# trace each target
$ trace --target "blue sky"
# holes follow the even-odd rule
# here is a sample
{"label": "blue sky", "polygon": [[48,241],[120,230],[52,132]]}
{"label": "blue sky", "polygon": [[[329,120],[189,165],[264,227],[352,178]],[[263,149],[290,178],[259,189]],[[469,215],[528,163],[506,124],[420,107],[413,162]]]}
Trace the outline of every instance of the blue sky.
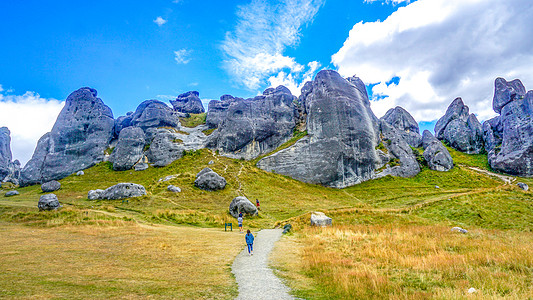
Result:
{"label": "blue sky", "polygon": [[182,0],[125,1],[0,1],[0,126],[8,126],[11,130],[13,155],[24,163],[30,158],[38,138],[51,129],[65,98],[73,91],[84,86],[96,88],[100,96],[117,117],[135,109],[139,103],[147,99],[169,100],[186,91],[197,90],[203,100],[217,99],[225,93],[241,97],[252,97],[271,85],[285,84],[297,95],[301,85],[322,68],[336,69],[344,76],[359,75],[368,86],[375,114],[380,117],[390,108],[399,105],[409,110],[425,129],[431,128],[455,97],[461,96],[482,121],[493,116],[490,103],[494,80],[497,76],[522,79],[527,88],[533,86],[533,39],[533,13],[529,0],[348,0],[248,0],[214,1]]}

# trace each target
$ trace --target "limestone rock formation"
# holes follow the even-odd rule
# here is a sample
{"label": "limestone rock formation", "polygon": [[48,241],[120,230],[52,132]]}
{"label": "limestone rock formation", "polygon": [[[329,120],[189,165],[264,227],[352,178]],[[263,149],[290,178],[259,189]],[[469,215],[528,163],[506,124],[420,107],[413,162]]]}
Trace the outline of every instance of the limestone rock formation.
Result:
{"label": "limestone rock formation", "polygon": [[145,133],[147,142],[150,142],[157,130],[157,129],[162,127],[173,128],[179,127],[179,114],[175,112],[166,104],[157,100],[146,100],[139,105],[136,110],[131,116],[130,125],[141,128]]}
{"label": "limestone rock formation", "polygon": [[[291,137],[296,124],[293,103],[296,99],[285,86],[280,86],[276,88],[270,88],[264,91],[263,94],[252,99],[236,99],[230,104],[225,112],[225,117],[222,122],[218,124],[218,129],[208,137],[208,147],[219,150],[222,154],[230,157],[237,158],[252,159],[260,155],[268,153],[276,148]],[[213,122],[212,118],[213,114],[210,114],[210,122]]]}
{"label": "limestone rock formation", "polygon": [[529,187],[526,183],[521,182],[517,182],[517,186],[521,188],[522,190],[527,191],[528,191]]}
{"label": "limestone rock formation", "polygon": [[255,205],[246,198],[247,197],[242,196],[238,196],[231,201],[229,208],[229,213],[235,218],[237,218],[241,212],[244,214],[251,215],[249,216],[257,215],[258,211]]}
{"label": "limestone rock formation", "polygon": [[103,160],[105,151],[113,135],[114,121],[112,112],[97,95],[96,90],[86,87],[78,90],[69,95],[50,133],[45,134],[39,141],[31,160],[27,163],[21,173],[21,185],[29,185],[63,178],[80,170],[88,168]]}
{"label": "limestone rock formation", "polygon": [[60,189],[61,188],[61,184],[57,181],[53,180],[42,184],[41,186],[41,190],[46,193],[48,192],[52,192]]}
{"label": "limestone rock formation", "polygon": [[10,174],[10,167],[12,156],[10,145],[11,140],[10,135],[10,130],[6,127],[1,127],[0,130],[0,183]]}
{"label": "limestone rock formation", "polygon": [[463,102],[461,98],[456,98],[449,106],[444,116],[438,120],[435,126],[435,130],[436,138],[445,141],[452,147],[457,150],[471,154],[476,153],[480,153],[483,149],[483,131],[481,125],[474,114],[469,114],[469,108]]}
{"label": "limestone rock formation", "polygon": [[128,170],[132,168],[136,163],[140,161],[143,156],[143,149],[145,145],[145,135],[142,129],[138,127],[128,127],[120,131],[118,142],[111,156],[110,160],[113,164],[113,169],[119,171]]}
{"label": "limestone rock formation", "polygon": [[515,80],[508,82],[501,78],[495,80],[495,92],[493,106],[495,111],[501,115],[484,122],[483,126],[484,136],[489,163],[492,168],[499,171],[514,175],[523,176],[533,176],[533,91],[529,91],[523,96],[525,89],[519,80]]}
{"label": "limestone rock formation", "polygon": [[11,191],[6,192],[4,196],[7,197],[16,196],[14,195],[19,195],[19,192],[15,190],[11,190]]}
{"label": "limestone rock formation", "polygon": [[311,221],[311,225],[318,226],[331,226],[332,224],[332,220],[331,218],[326,216],[324,213],[320,212],[313,212],[310,219]]}
{"label": "limestone rock formation", "polygon": [[147,163],[141,162],[143,163],[138,163],[134,166],[134,170],[137,171],[143,171],[149,168],[149,165]]}
{"label": "limestone rock formation", "polygon": [[204,113],[205,111],[201,101],[199,97],[199,93],[196,91],[190,91],[180,95],[173,101],[171,100],[170,102],[175,110],[179,112],[186,113],[191,113],[195,114]]}
{"label": "limestone rock formation", "polygon": [[220,190],[225,188],[226,184],[225,178],[221,176],[209,168],[205,168],[199,172],[196,176],[195,183],[194,181],[195,186],[203,190],[212,191]]}
{"label": "limestone rock formation", "polygon": [[38,203],[38,207],[40,211],[45,210],[56,210],[62,207],[62,206],[59,202],[57,196],[54,194],[47,194],[40,196]]}
{"label": "limestone rock formation", "polygon": [[420,172],[420,167],[412,149],[404,138],[404,131],[395,128],[383,119],[380,122],[380,126],[383,146],[387,149],[386,153],[380,153],[381,162],[385,165],[376,173],[375,177],[382,177],[388,175],[403,177],[412,177]]}
{"label": "limestone rock formation", "polygon": [[178,187],[173,185],[169,185],[167,188],[168,191],[172,192],[177,193],[181,192],[181,189]]}
{"label": "limestone rock formation", "polygon": [[426,161],[430,169],[438,171],[448,171],[453,168],[453,160],[449,152],[439,140],[434,137],[432,133],[427,130],[423,131],[422,144],[425,150],[423,153],[424,158]]}
{"label": "limestone rock formation", "polygon": [[88,200],[117,200],[126,198],[137,197],[142,196],[147,194],[144,186],[138,184],[132,183],[119,183],[108,188],[104,190],[92,190],[88,192]]}
{"label": "limestone rock formation", "polygon": [[306,85],[307,93],[303,100],[307,116],[306,121],[308,135],[297,141],[294,145],[262,159],[256,164],[262,169],[289,176],[300,181],[340,188],[346,187],[373,178],[375,169],[382,164],[375,149],[378,144],[379,136],[379,127],[377,119],[371,110],[367,94],[361,91],[362,87],[354,85],[340,76],[337,72],[330,70],[323,70],[318,73],[312,83]]}
{"label": "limestone rock formation", "polygon": [[163,167],[180,158],[183,156],[183,151],[186,150],[182,142],[177,138],[175,133],[173,133],[169,130],[165,129],[158,129],[151,143],[146,155],[152,166],[159,167]]}
{"label": "limestone rock formation", "polygon": [[222,122],[226,118],[228,109],[231,103],[242,98],[236,98],[230,95],[224,95],[220,97],[220,101],[216,100],[211,100],[208,105],[208,109],[206,117],[206,125],[210,128],[217,128]]}
{"label": "limestone rock formation", "polygon": [[412,116],[406,110],[398,106],[394,108],[389,110],[381,119],[391,125],[395,128],[400,132],[403,139],[411,146],[416,148],[420,147],[422,138],[419,132],[419,128],[418,124]]}

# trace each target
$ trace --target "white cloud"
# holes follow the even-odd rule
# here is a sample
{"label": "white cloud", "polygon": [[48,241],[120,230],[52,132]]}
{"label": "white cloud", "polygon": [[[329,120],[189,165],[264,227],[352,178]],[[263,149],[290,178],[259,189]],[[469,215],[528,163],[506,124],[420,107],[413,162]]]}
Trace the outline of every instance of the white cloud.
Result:
{"label": "white cloud", "polygon": [[64,105],[64,101],[41,98],[38,93],[31,92],[27,92],[22,95],[13,95],[0,93],[0,126],[7,126],[11,132],[11,147],[13,155],[13,159],[19,159],[23,165],[30,159],[36,146],[38,139],[43,135],[51,130],[56,120],[59,113]]}
{"label": "white cloud", "polygon": [[283,0],[275,5],[263,0],[252,0],[249,4],[239,7],[237,13],[238,21],[233,31],[227,33],[222,45],[222,49],[227,57],[224,63],[225,69],[233,76],[236,81],[250,89],[258,89],[268,77],[288,77],[282,74],[304,72],[306,67],[298,63],[294,58],[282,55],[286,48],[297,45],[299,41],[301,28],[313,21],[314,17],[325,0]]}
{"label": "white cloud", "polygon": [[365,0],[363,1],[367,3],[382,2],[384,4],[388,4],[392,3],[394,5],[402,3],[409,3],[412,1],[410,0]]}
{"label": "white cloud", "polygon": [[152,21],[157,24],[160,27],[169,21],[164,19],[160,16],[159,16],[154,20]]}
{"label": "white cloud", "polygon": [[192,52],[192,50],[182,49],[181,50],[175,51],[174,50],[176,64],[177,63],[180,64],[186,64],[190,62],[190,56]]}
{"label": "white cloud", "polygon": [[[389,108],[399,105],[411,112],[417,121],[430,121],[440,118],[454,98],[461,96],[472,112],[478,114],[479,119],[484,120],[495,115],[491,105],[495,78],[500,76],[509,79],[520,78],[527,88],[533,88],[533,38],[533,8],[529,0],[419,0],[399,9],[382,22],[357,23],[350,32],[343,46],[331,59],[343,76],[350,76],[356,74],[368,84],[377,83],[373,88],[374,98],[372,106],[377,116],[381,116]],[[395,77],[400,77],[399,84],[385,84]]]}
{"label": "white cloud", "polygon": [[308,70],[304,73],[296,73],[292,74],[281,71],[277,75],[268,77],[268,81],[271,87],[276,87],[282,85],[286,87],[290,90],[293,95],[300,96],[301,90],[306,81],[311,81],[316,73],[320,67],[320,63],[316,61],[313,61],[307,64]]}

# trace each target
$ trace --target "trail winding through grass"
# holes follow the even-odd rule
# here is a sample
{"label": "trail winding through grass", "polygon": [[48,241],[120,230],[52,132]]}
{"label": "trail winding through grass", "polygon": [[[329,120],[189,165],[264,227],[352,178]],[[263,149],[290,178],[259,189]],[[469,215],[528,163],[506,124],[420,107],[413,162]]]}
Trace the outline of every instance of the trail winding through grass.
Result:
{"label": "trail winding through grass", "polygon": [[282,229],[264,229],[256,234],[254,244],[254,255],[250,256],[246,248],[237,256],[232,265],[232,272],[235,276],[238,286],[239,295],[236,299],[242,300],[251,299],[295,299],[289,293],[289,289],[279,278],[275,276],[272,270],[268,266],[268,257],[273,248],[275,242],[281,238],[282,234]]}

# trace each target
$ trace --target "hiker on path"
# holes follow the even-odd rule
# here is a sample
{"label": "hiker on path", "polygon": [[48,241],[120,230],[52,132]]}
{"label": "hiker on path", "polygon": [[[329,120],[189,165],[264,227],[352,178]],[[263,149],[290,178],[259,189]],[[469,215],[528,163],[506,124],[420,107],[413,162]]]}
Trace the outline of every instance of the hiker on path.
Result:
{"label": "hiker on path", "polygon": [[245,240],[247,244],[249,254],[252,255],[253,255],[253,246],[254,236],[251,234],[250,230],[247,230],[247,233],[245,237]]}
{"label": "hiker on path", "polygon": [[258,212],[260,209],[260,204],[258,199],[256,199],[256,204]]}
{"label": "hiker on path", "polygon": [[243,232],[243,219],[242,214],[240,214],[237,220],[238,221],[238,225],[240,232]]}

